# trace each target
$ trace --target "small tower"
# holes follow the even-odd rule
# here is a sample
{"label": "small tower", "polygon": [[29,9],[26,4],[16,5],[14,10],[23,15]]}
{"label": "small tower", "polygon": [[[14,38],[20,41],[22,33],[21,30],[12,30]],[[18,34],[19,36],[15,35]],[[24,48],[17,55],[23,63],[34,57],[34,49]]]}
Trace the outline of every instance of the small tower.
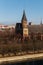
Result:
{"label": "small tower", "polygon": [[26,15],[25,16],[25,11],[23,11],[23,14],[21,22],[22,23],[23,33],[23,38],[28,37],[28,27]]}
{"label": "small tower", "polygon": [[41,21],[40,25],[42,25],[42,19],[41,17]]}

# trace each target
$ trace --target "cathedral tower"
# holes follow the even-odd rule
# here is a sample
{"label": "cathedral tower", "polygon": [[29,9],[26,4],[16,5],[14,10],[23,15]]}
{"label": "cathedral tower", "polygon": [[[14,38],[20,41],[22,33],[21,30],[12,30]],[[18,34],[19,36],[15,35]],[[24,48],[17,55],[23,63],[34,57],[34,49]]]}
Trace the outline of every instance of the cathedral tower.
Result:
{"label": "cathedral tower", "polygon": [[26,15],[25,16],[25,11],[23,11],[23,14],[21,22],[22,23],[23,33],[23,38],[28,37],[28,27]]}

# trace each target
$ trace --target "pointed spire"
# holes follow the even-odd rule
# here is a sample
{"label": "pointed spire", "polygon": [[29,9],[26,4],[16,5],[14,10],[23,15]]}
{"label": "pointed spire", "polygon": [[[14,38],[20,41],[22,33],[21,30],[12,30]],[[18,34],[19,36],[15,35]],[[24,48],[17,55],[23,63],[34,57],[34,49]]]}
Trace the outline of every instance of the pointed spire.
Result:
{"label": "pointed spire", "polygon": [[26,14],[25,15],[25,10],[23,10],[23,14],[21,22],[26,21],[27,21]]}
{"label": "pointed spire", "polygon": [[41,23],[40,23],[42,26],[42,17],[41,19]]}

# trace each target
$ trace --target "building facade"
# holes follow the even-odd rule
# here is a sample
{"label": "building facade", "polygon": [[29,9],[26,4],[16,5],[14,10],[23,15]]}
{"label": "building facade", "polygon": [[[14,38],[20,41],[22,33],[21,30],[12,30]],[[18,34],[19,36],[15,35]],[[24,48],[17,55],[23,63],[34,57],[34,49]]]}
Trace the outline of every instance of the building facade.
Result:
{"label": "building facade", "polygon": [[[30,21],[28,25],[26,16],[25,11],[23,11],[23,15],[21,21],[21,23],[16,23],[16,28],[15,26],[16,32],[14,33],[19,34],[21,34],[23,38],[29,37],[27,38],[32,39],[34,38],[35,39],[43,40],[43,24],[35,25],[31,25],[31,23]],[[42,22],[42,21],[41,20],[41,22]]]}
{"label": "building facade", "polygon": [[27,19],[25,13],[25,11],[23,11],[23,17],[22,15],[21,23],[16,23],[16,33],[19,34],[20,33],[24,39],[25,38],[28,37],[28,28]]}

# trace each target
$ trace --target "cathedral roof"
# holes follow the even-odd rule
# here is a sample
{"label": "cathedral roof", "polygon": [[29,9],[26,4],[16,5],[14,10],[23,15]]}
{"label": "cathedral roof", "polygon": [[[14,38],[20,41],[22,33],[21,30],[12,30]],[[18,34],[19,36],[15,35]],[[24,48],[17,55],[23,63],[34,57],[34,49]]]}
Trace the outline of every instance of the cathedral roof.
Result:
{"label": "cathedral roof", "polygon": [[38,32],[43,33],[43,25],[30,25],[29,28],[29,32],[34,32],[34,33]]}

